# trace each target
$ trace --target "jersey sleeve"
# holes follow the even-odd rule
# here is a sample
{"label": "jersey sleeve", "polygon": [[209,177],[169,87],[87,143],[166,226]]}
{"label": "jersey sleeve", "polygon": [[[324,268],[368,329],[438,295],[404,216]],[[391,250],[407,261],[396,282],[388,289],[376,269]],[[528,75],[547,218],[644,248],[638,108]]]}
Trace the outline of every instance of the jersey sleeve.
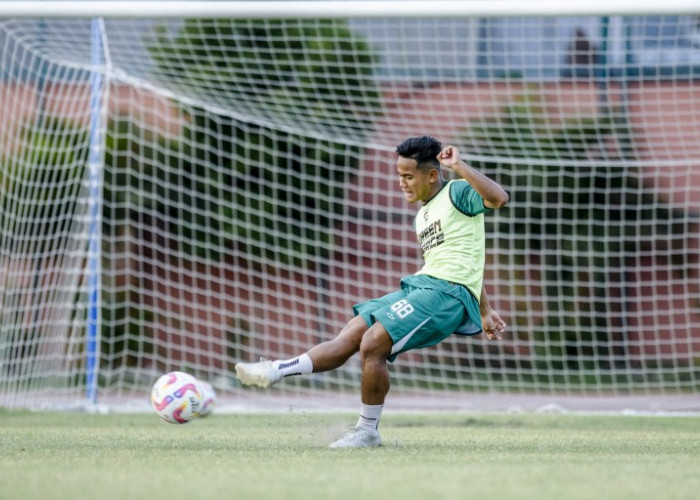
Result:
{"label": "jersey sleeve", "polygon": [[483,198],[478,193],[467,181],[460,180],[451,183],[450,188],[450,198],[455,207],[461,212],[467,215],[472,216],[491,211],[491,209],[485,206]]}

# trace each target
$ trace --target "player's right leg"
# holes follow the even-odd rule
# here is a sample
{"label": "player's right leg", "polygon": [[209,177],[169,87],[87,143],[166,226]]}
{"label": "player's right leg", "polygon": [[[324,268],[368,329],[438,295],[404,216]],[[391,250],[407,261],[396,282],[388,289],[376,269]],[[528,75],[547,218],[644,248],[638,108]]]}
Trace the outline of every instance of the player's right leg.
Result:
{"label": "player's right leg", "polygon": [[263,360],[252,363],[237,363],[235,367],[237,377],[243,385],[251,385],[265,388],[269,387],[285,377],[327,371],[340,367],[353,355],[358,352],[362,336],[369,327],[361,316],[357,316],[351,319],[335,339],[319,344],[300,356],[285,360]]}

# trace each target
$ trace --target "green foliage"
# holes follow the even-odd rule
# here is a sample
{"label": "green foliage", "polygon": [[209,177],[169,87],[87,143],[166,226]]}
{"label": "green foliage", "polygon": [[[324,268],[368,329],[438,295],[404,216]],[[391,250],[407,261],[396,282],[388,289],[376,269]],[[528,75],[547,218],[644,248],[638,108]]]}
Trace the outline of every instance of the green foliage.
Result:
{"label": "green foliage", "polygon": [[[134,125],[126,121],[118,120],[107,123],[105,143],[102,231],[105,240],[111,240],[115,246],[103,253],[103,267],[111,271],[102,275],[101,351],[110,361],[111,366],[116,368],[137,363],[136,353],[155,353],[150,327],[153,323],[153,312],[138,295],[141,291],[137,283],[130,283],[126,286],[117,286],[112,280],[127,279],[114,272],[125,264],[119,260],[130,253],[117,246],[123,241],[132,241],[129,232],[136,228],[155,223],[148,217],[155,212],[153,195],[155,180],[153,174],[162,158],[162,148],[157,148],[155,140],[134,140],[134,136],[144,138],[145,134]],[[110,385],[111,381],[100,378],[100,385]],[[131,223],[135,221],[148,222],[141,226]]]}
{"label": "green foliage", "polygon": [[[366,43],[354,35],[341,21],[325,20],[311,22],[274,20],[239,22],[228,20],[185,20],[174,38],[162,31],[156,43],[149,44],[149,51],[160,72],[168,76],[168,84],[222,107],[216,112],[199,107],[188,108],[189,120],[182,142],[169,144],[171,165],[162,182],[163,200],[178,200],[178,204],[193,207],[192,213],[179,212],[182,242],[194,242],[184,250],[216,260],[226,248],[237,248],[251,257],[304,266],[307,258],[323,254],[328,242],[328,228],[344,194],[345,183],[358,167],[359,147],[344,143],[349,130],[362,137],[377,112],[379,92],[372,80],[372,56]],[[172,191],[185,182],[192,188],[188,192]],[[235,117],[227,115],[226,110],[235,110]],[[340,120],[344,130],[334,129]]]}
{"label": "green foliage", "polygon": [[[593,230],[596,234],[608,229],[600,225],[591,226],[590,220],[635,218],[634,212],[622,212],[623,207],[637,207],[641,203],[651,201],[648,195],[640,190],[635,174],[619,164],[618,160],[633,159],[633,152],[627,143],[617,139],[629,136],[629,128],[624,122],[624,115],[612,113],[597,117],[576,118],[560,123],[554,122],[536,97],[527,95],[517,104],[504,108],[498,115],[470,125],[470,151],[494,159],[473,162],[475,166],[500,173],[500,181],[511,189],[516,198],[527,203],[530,217],[534,222],[527,227],[519,227],[518,232],[532,235],[532,241],[539,241],[541,233],[579,234]],[[648,212],[639,214],[641,218],[651,219],[655,215]],[[549,221],[558,223],[563,220],[564,227],[548,226]],[[617,200],[609,199],[611,194],[621,197]],[[617,165],[609,167],[604,159]],[[588,160],[588,164],[581,166],[580,162]],[[498,161],[499,156],[508,161]],[[610,142],[615,143],[611,151]]]}
{"label": "green foliage", "polygon": [[516,249],[517,264],[524,267],[533,256],[547,263],[543,277],[543,295],[546,311],[542,330],[530,333],[536,337],[541,368],[549,370],[589,370],[595,365],[600,368],[611,367],[622,355],[611,331],[617,326],[610,319],[625,316],[620,301],[609,301],[610,296],[624,296],[625,278],[625,253],[639,250],[639,235],[670,234],[678,227],[674,222],[679,216],[645,190],[637,178],[637,173],[622,160],[634,160],[634,151],[630,143],[631,131],[621,110],[609,109],[597,116],[555,122],[535,95],[525,95],[520,101],[501,110],[496,116],[471,124],[469,134],[470,152],[490,160],[472,162],[475,166],[488,172],[499,172],[499,181],[511,191],[511,209],[505,211],[496,231],[501,230],[500,246]]}
{"label": "green foliage", "polygon": [[[134,238],[144,244],[140,251],[151,254],[162,248],[177,253],[180,259],[219,261],[234,255],[267,264],[283,263],[303,266],[328,248],[329,227],[340,208],[346,182],[358,167],[359,147],[329,138],[339,133],[331,125],[342,120],[346,129],[362,136],[378,109],[379,92],[372,81],[372,57],[365,42],[353,35],[341,21],[322,21],[297,24],[279,21],[184,20],[176,33],[162,29],[155,40],[145,41],[158,73],[167,76],[166,84],[202,104],[181,106],[186,125],[179,138],[161,138],[133,123],[118,120],[108,124],[105,149],[104,234],[123,242],[133,240],[122,233],[141,231]],[[134,352],[157,350],[151,330],[156,312],[136,295],[139,286],[128,286],[129,293],[105,282],[105,292],[103,313],[103,350],[117,365],[137,362],[127,357]],[[105,266],[110,269],[111,253],[107,252]],[[318,130],[304,130],[304,124],[316,126]]]}
{"label": "green foliage", "polygon": [[86,161],[89,144],[87,130],[63,120],[51,119],[45,121],[39,126],[35,123],[25,123],[18,135],[24,140],[16,150],[4,151],[0,159],[0,213],[2,217],[2,224],[9,228],[6,244],[13,247],[12,240],[25,241],[30,234],[34,243],[32,248],[36,251],[45,251],[63,235],[68,232],[78,209],[79,195],[86,173]]}
{"label": "green foliage", "polygon": [[294,21],[290,20],[258,20],[246,21],[190,19],[184,21],[179,33],[171,38],[163,27],[156,43],[150,45],[150,53],[159,68],[168,78],[168,83],[195,91],[196,95],[215,97],[220,89],[225,89],[227,94],[218,99],[225,105],[235,104],[237,108],[259,109],[261,113],[273,110],[275,120],[286,117],[296,121],[300,115],[317,119],[338,118],[359,126],[363,117],[368,118],[375,114],[380,93],[372,81],[373,57],[366,42],[347,28],[345,21],[337,20]]}

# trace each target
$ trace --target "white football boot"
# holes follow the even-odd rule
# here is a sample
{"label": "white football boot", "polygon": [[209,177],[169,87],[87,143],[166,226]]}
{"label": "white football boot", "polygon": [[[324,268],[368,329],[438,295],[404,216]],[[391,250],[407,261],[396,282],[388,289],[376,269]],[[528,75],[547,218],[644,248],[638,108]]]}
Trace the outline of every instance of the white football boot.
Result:
{"label": "white football boot", "polygon": [[346,435],[329,445],[330,448],[361,448],[382,446],[381,438],[377,430],[373,431],[356,427],[347,432]]}
{"label": "white football boot", "polygon": [[235,365],[236,376],[243,385],[255,386],[265,388],[270,387],[281,379],[282,375],[274,366],[271,360],[262,360],[258,362],[247,363],[240,362]]}

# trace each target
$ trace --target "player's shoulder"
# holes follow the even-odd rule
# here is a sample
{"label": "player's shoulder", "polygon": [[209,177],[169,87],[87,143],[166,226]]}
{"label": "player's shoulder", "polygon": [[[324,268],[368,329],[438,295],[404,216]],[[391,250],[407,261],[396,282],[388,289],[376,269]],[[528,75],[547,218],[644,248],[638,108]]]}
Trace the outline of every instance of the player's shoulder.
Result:
{"label": "player's shoulder", "polygon": [[468,188],[472,186],[469,183],[466,179],[460,179],[452,179],[448,181],[448,185],[452,188]]}
{"label": "player's shoulder", "polygon": [[454,200],[458,199],[462,196],[467,192],[471,191],[473,188],[469,182],[464,179],[456,179],[448,181],[448,186],[450,197]]}
{"label": "player's shoulder", "polygon": [[483,200],[478,193],[469,182],[463,179],[457,179],[450,181],[449,186],[450,199],[454,207],[463,214],[470,217],[477,215],[486,211]]}

